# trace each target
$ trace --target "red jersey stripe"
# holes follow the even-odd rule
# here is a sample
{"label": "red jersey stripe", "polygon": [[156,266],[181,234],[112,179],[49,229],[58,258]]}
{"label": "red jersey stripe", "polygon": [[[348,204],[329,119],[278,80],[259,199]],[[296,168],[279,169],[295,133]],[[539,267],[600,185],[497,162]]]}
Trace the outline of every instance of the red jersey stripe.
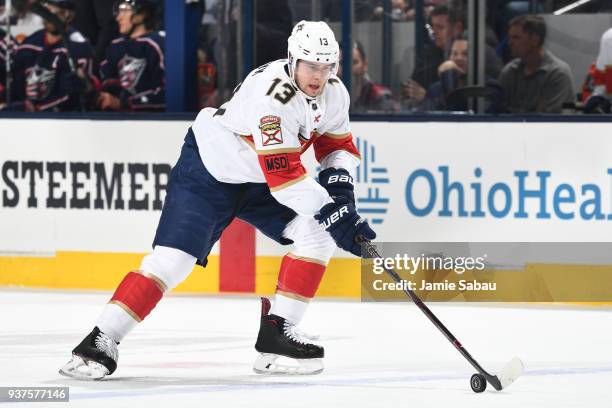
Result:
{"label": "red jersey stripe", "polygon": [[336,135],[325,134],[315,139],[313,145],[317,161],[321,162],[321,160],[331,153],[338,150],[343,150],[359,158],[361,157],[353,142],[352,135],[353,134],[349,133],[343,137]]}

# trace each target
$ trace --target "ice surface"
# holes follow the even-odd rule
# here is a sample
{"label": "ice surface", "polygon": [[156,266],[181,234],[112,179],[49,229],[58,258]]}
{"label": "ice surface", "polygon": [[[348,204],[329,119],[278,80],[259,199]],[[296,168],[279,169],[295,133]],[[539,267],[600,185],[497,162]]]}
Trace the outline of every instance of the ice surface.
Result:
{"label": "ice surface", "polygon": [[[382,304],[330,301],[314,301],[302,325],[303,330],[319,334],[326,353],[324,373],[315,376],[285,377],[255,375],[251,367],[256,355],[253,347],[258,328],[259,300],[254,297],[203,297],[171,296],[165,298],[151,315],[120,344],[119,369],[105,381],[83,382],[62,377],[56,372],[69,358],[71,349],[88,333],[110,294],[9,290],[0,292],[0,386],[70,386],[70,407],[266,407],[270,406],[303,407],[523,407],[609,407],[612,395],[612,310],[604,308],[582,308],[539,306],[501,306],[430,304],[431,308],[486,370],[495,374],[515,355],[525,363],[525,373],[506,390],[497,393],[490,385],[483,394],[474,394],[469,387],[472,368],[413,304]],[[47,405],[21,403],[18,407]]]}

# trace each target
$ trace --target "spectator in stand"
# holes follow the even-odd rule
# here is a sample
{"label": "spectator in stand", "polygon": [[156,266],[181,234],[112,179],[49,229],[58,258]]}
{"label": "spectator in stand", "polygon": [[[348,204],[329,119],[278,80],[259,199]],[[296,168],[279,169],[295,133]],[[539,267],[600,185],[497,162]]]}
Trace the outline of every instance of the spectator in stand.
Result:
{"label": "spectator in stand", "polygon": [[[351,83],[353,91],[351,99],[351,111],[356,113],[359,112],[397,112],[399,109],[397,102],[393,99],[391,90],[382,85],[376,84],[372,81],[368,73],[368,62],[363,45],[359,42],[355,42],[352,51],[352,74]],[[342,78],[342,51],[341,53],[338,73],[338,77]]]}
{"label": "spectator in stand", "polygon": [[[468,57],[468,41],[465,35],[459,35],[453,40],[449,59],[440,65],[438,69],[440,80],[432,85],[427,91],[426,97],[422,106],[422,110],[433,111],[468,111],[469,107],[466,98],[457,98],[452,101],[449,97],[453,92],[466,86],[469,60]],[[487,104],[484,110],[488,113],[499,113],[502,111],[503,99],[503,91],[498,81],[494,78],[488,77],[485,82],[485,89],[488,93]]]}
{"label": "spectator in stand", "polygon": [[156,27],[157,3],[152,0],[121,0],[117,3],[115,12],[121,37],[112,41],[107,50],[107,56],[100,66],[100,72],[102,81],[102,89],[97,100],[98,106],[101,110],[123,111],[163,111],[165,107],[165,86],[164,39],[163,33],[154,31]]}
{"label": "spectator in stand", "polygon": [[221,105],[219,101],[219,93],[216,84],[216,65],[210,61],[208,55],[203,48],[199,48],[197,51],[198,66],[197,64],[197,76],[198,88],[197,92],[198,100],[198,108],[202,109],[206,107],[217,107]]}
{"label": "spectator in stand", "polygon": [[[33,4],[43,2],[40,0],[11,0],[11,21],[12,19],[11,35],[16,41],[18,44],[22,43],[25,39],[36,31],[44,28],[44,19],[31,11]],[[7,0],[0,0],[0,4],[4,5]]]}
{"label": "spectator in stand", "polygon": [[427,88],[439,80],[438,73],[438,68],[447,58],[448,51],[452,40],[455,36],[463,32],[464,28],[463,20],[458,10],[449,8],[446,4],[435,6],[431,13],[430,19],[433,32],[433,43],[426,46],[424,54],[424,60],[422,64],[414,69],[410,80],[403,85],[402,93],[409,105],[417,105],[422,102],[425,97]]}
{"label": "spectator in stand", "polygon": [[600,41],[600,48],[596,62],[592,65],[590,69],[582,91],[582,99],[585,103],[584,110],[585,113],[611,113],[612,83],[612,28],[604,32]]}
{"label": "spectator in stand", "polygon": [[373,82],[370,77],[368,71],[368,60],[363,45],[359,42],[355,42],[352,53],[352,86],[356,91],[353,97],[352,108],[354,112],[370,112],[374,111],[383,112],[397,112],[399,108],[398,104],[393,98],[391,90],[384,86]]}
{"label": "spectator in stand", "polygon": [[14,58],[13,72],[14,80],[11,88],[12,100],[9,108],[13,110],[40,111],[72,111],[85,110],[88,104],[87,97],[91,88],[93,57],[93,50],[89,42],[78,32],[70,24],[74,15],[74,2],[70,0],[44,0],[39,6],[44,19],[44,28],[29,35],[18,48]]}
{"label": "spectator in stand", "polygon": [[509,43],[514,59],[503,68],[499,78],[505,93],[505,102],[507,110],[512,113],[561,113],[563,104],[567,102],[573,102],[575,97],[572,73],[569,65],[544,48],[546,36],[546,24],[541,17],[533,15],[525,15],[514,18],[509,24]]}
{"label": "spectator in stand", "polygon": [[[413,1],[407,0],[391,0],[391,11],[390,16],[393,21],[406,21],[413,20],[415,15],[415,10],[411,6]],[[374,11],[374,15],[382,18],[384,11],[383,6],[381,5],[376,7]]]}
{"label": "spectator in stand", "polygon": [[406,21],[413,20],[415,16],[415,10],[410,7],[412,2],[407,0],[392,0],[391,5],[392,9],[391,12],[391,16],[393,21]]}
{"label": "spectator in stand", "polygon": [[74,27],[86,37],[91,42],[95,51],[94,62],[95,73],[99,64],[104,58],[106,50],[111,41],[118,36],[117,24],[113,16],[113,6],[116,0],[75,0],[75,17],[73,23]]}

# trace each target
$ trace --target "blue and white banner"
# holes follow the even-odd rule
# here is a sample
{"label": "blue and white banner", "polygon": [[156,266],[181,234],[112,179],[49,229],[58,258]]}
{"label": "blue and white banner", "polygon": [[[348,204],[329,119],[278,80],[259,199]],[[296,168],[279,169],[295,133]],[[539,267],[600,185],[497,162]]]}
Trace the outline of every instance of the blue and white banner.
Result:
{"label": "blue and white banner", "polygon": [[[409,242],[527,242],[569,242],[610,241],[612,226],[612,124],[598,123],[382,123],[358,122],[352,124],[352,131],[363,160],[355,176],[357,206],[361,214],[369,220],[382,241]],[[157,224],[171,165],[176,162],[188,122],[54,120],[1,120],[0,128],[0,253],[51,253],[57,250],[144,252],[148,250]],[[287,251],[262,235],[257,234],[257,255],[279,255]],[[311,151],[303,159],[311,174],[315,177],[317,164]],[[336,256],[347,257],[346,253],[338,251]]]}
{"label": "blue and white banner", "polygon": [[384,241],[610,241],[612,228],[612,124],[598,123],[353,123],[352,130],[360,145],[363,159],[359,174],[367,174],[357,180],[358,206],[371,221]]}

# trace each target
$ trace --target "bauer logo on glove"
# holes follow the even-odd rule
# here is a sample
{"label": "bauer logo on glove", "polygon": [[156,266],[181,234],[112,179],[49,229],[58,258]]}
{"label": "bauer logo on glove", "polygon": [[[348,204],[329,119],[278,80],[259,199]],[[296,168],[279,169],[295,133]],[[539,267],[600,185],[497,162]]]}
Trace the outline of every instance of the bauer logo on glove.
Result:
{"label": "bauer logo on glove", "polygon": [[376,234],[369,226],[366,220],[359,216],[352,202],[350,202],[348,198],[340,196],[332,203],[327,204],[321,208],[319,214],[315,215],[315,218],[319,223],[322,228],[328,231],[338,246],[340,248],[357,256],[361,256],[361,244],[357,242],[357,237],[360,236],[367,240],[372,240],[376,238]]}
{"label": "bauer logo on glove", "polygon": [[342,174],[337,174],[330,176],[327,181],[328,184],[339,183],[337,182],[344,183],[348,183],[353,184],[353,179],[350,175]]}
{"label": "bauer logo on glove", "polygon": [[320,226],[323,230],[327,230],[331,225],[339,221],[344,214],[348,214],[349,210],[348,206],[345,205],[334,212],[327,217],[326,219],[320,220]]}
{"label": "bauer logo on glove", "polygon": [[354,193],[354,187],[353,178],[346,169],[327,168],[319,173],[318,179],[320,184],[324,187],[332,198],[346,197],[351,203],[355,204]]}

